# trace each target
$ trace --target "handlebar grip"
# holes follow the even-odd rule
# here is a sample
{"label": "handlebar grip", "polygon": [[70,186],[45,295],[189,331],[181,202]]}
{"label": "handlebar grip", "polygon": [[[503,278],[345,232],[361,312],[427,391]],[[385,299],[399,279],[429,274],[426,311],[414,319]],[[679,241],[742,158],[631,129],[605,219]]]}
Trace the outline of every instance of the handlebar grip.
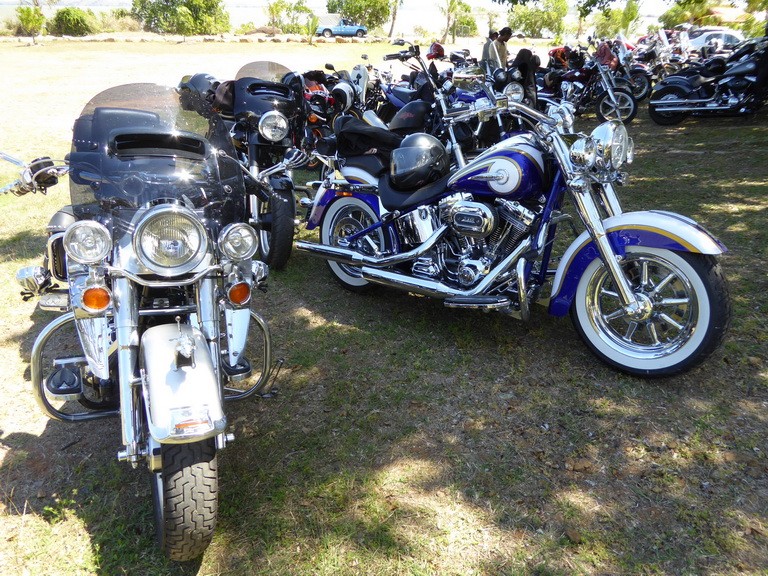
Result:
{"label": "handlebar grip", "polygon": [[385,61],[394,60],[400,59],[401,55],[398,53],[396,54],[388,54],[383,57],[384,62]]}

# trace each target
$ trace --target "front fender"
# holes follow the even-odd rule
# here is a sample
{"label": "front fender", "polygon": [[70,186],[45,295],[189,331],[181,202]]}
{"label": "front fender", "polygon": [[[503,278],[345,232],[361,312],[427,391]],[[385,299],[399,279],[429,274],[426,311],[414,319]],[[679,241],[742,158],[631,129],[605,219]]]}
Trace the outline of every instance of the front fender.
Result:
{"label": "front fender", "polygon": [[[727,248],[715,237],[692,219],[674,213],[662,211],[643,211],[626,213],[606,219],[603,224],[614,251],[618,256],[624,256],[626,246],[646,246],[674,251],[716,255],[726,252]],[[549,305],[549,313],[555,316],[563,316],[567,314],[582,275],[592,260],[600,257],[598,250],[586,230],[570,245],[563,255],[555,275]]]}
{"label": "front fender", "polygon": [[[226,418],[224,414],[219,381],[206,340],[198,329],[188,325],[166,324],[148,328],[142,336],[140,350],[140,365],[142,369],[142,384],[150,436],[160,443],[182,443],[198,441],[223,433],[226,427]],[[194,362],[177,362],[177,343],[180,336],[192,339]]]}
{"label": "front fender", "polygon": [[[289,198],[294,199],[294,185],[292,179],[284,175],[279,176],[270,176],[270,184],[273,190],[283,198]],[[297,212],[296,208],[296,204],[295,200],[290,202],[293,217],[295,218]]]}

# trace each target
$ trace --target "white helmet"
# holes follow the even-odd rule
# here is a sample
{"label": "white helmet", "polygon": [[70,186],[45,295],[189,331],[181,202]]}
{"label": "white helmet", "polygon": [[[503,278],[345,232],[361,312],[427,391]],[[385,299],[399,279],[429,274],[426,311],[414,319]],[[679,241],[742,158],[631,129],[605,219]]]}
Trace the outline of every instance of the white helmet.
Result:
{"label": "white helmet", "polygon": [[332,88],[331,94],[334,99],[334,108],[340,112],[346,112],[351,108],[354,101],[355,91],[349,83],[342,81]]}

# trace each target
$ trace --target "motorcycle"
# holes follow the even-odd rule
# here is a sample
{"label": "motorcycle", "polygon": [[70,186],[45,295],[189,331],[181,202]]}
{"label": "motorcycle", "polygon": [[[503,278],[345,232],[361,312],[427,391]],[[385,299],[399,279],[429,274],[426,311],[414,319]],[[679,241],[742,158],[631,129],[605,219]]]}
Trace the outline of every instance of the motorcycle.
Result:
{"label": "motorcycle", "polygon": [[[265,169],[278,166],[287,150],[304,146],[308,136],[307,131],[308,104],[304,99],[304,88],[301,78],[280,64],[268,61],[257,61],[246,64],[237,72],[235,80],[219,82],[205,92],[199,93],[200,87],[183,79],[179,89],[188,94],[187,101],[195,103],[204,102],[199,112],[204,115],[214,112],[220,115],[229,128],[240,162],[255,176]],[[259,257],[272,268],[281,269],[285,267],[290,256],[296,223],[296,209],[295,192],[291,174],[278,170],[269,181],[271,189],[268,195],[249,193],[249,221],[259,234]]]}
{"label": "motorcycle", "polygon": [[[441,299],[446,307],[501,312],[528,321],[534,302],[548,303],[548,312],[555,316],[570,315],[580,337],[598,358],[623,372],[648,377],[670,376],[688,370],[708,357],[723,341],[731,317],[727,286],[717,258],[727,250],[721,242],[689,218],[663,211],[623,212],[615,189],[626,177],[620,170],[633,159],[633,143],[621,121],[604,121],[589,135],[571,133],[574,116],[567,105],[550,108],[547,114],[519,103],[501,101],[496,105],[526,118],[533,130],[504,139],[458,169],[452,169],[446,148],[435,138],[426,134],[409,135],[392,151],[389,171],[384,171],[375,185],[348,182],[335,175],[320,183],[306,228],[319,230],[319,242],[297,241],[296,249],[327,260],[332,275],[346,290],[361,292],[380,285]],[[569,196],[585,229],[557,258],[554,254],[558,230],[572,220],[563,206]],[[470,110],[453,114],[452,121],[466,121],[489,110]]]}
{"label": "motorcycle", "polygon": [[564,71],[554,70],[537,76],[538,89],[538,97],[544,104],[554,101],[565,101],[574,104],[577,116],[593,109],[601,122],[610,119],[619,120],[625,124],[629,124],[637,114],[638,105],[630,87],[617,86],[617,80],[610,69],[592,58],[581,67]]}
{"label": "motorcycle", "polygon": [[726,62],[717,59],[710,61],[710,67],[667,77],[655,86],[648,108],[651,119],[659,125],[674,125],[680,123],[688,116],[729,116],[754,114],[768,99],[768,36],[747,43],[733,54]]}
{"label": "motorcycle", "polygon": [[645,64],[635,61],[634,52],[628,48],[628,44],[622,34],[619,34],[613,44],[616,55],[618,59],[618,64],[616,72],[617,76],[626,80],[630,83],[634,97],[637,101],[641,101],[647,98],[651,93],[653,82],[653,74]]}
{"label": "motorcycle", "polygon": [[[218,500],[217,453],[233,440],[224,408],[226,402],[269,393],[275,379],[269,325],[251,306],[253,295],[264,289],[269,267],[257,259],[258,235],[247,222],[245,175],[252,179],[252,185],[268,193],[270,176],[289,169],[296,152],[289,151],[283,161],[252,178],[239,164],[226,124],[215,114],[206,120],[182,108],[177,90],[150,84],[130,84],[106,90],[89,101],[74,124],[72,144],[66,163],[42,157],[28,164],[5,156],[22,166],[21,177],[2,191],[20,195],[49,191],[65,173],[69,175],[71,203],[51,218],[44,265],[24,268],[16,274],[25,298],[37,297],[40,309],[59,313],[38,335],[31,350],[30,369],[32,389],[40,409],[52,419],[76,424],[118,416],[123,446],[116,457],[134,467],[144,464],[150,471],[158,545],[174,561],[189,561],[201,555],[211,541],[217,520]],[[252,365],[245,355],[247,342],[259,341],[261,361]],[[75,330],[78,350],[73,354],[67,336]],[[42,359],[58,354],[51,367]]]}

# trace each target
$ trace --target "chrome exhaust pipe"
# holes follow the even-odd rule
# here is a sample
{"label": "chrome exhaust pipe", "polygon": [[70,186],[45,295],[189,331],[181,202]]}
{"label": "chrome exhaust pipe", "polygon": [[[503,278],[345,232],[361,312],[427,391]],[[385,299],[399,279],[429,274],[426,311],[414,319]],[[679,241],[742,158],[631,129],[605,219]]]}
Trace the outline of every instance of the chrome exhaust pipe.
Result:
{"label": "chrome exhaust pipe", "polygon": [[465,290],[458,289],[437,281],[422,278],[418,278],[394,271],[370,267],[361,267],[361,273],[362,278],[371,282],[393,288],[412,292],[440,299],[455,297],[470,297],[486,294],[490,287],[495,282],[504,274],[530,249],[530,240],[519,246],[509,255],[489,274],[480,282],[472,288]]}
{"label": "chrome exhaust pipe", "polygon": [[694,106],[670,103],[665,100],[662,104],[656,105],[652,102],[650,104],[656,106],[655,110],[658,112],[684,112],[715,111],[730,110],[734,108],[730,106]]}
{"label": "chrome exhaust pipe", "polygon": [[446,232],[448,227],[444,225],[439,228],[422,244],[408,252],[379,258],[362,254],[350,249],[337,246],[331,246],[309,242],[299,241],[295,243],[296,249],[317,256],[343,264],[355,266],[368,266],[376,268],[396,265],[420,257],[430,250]]}

